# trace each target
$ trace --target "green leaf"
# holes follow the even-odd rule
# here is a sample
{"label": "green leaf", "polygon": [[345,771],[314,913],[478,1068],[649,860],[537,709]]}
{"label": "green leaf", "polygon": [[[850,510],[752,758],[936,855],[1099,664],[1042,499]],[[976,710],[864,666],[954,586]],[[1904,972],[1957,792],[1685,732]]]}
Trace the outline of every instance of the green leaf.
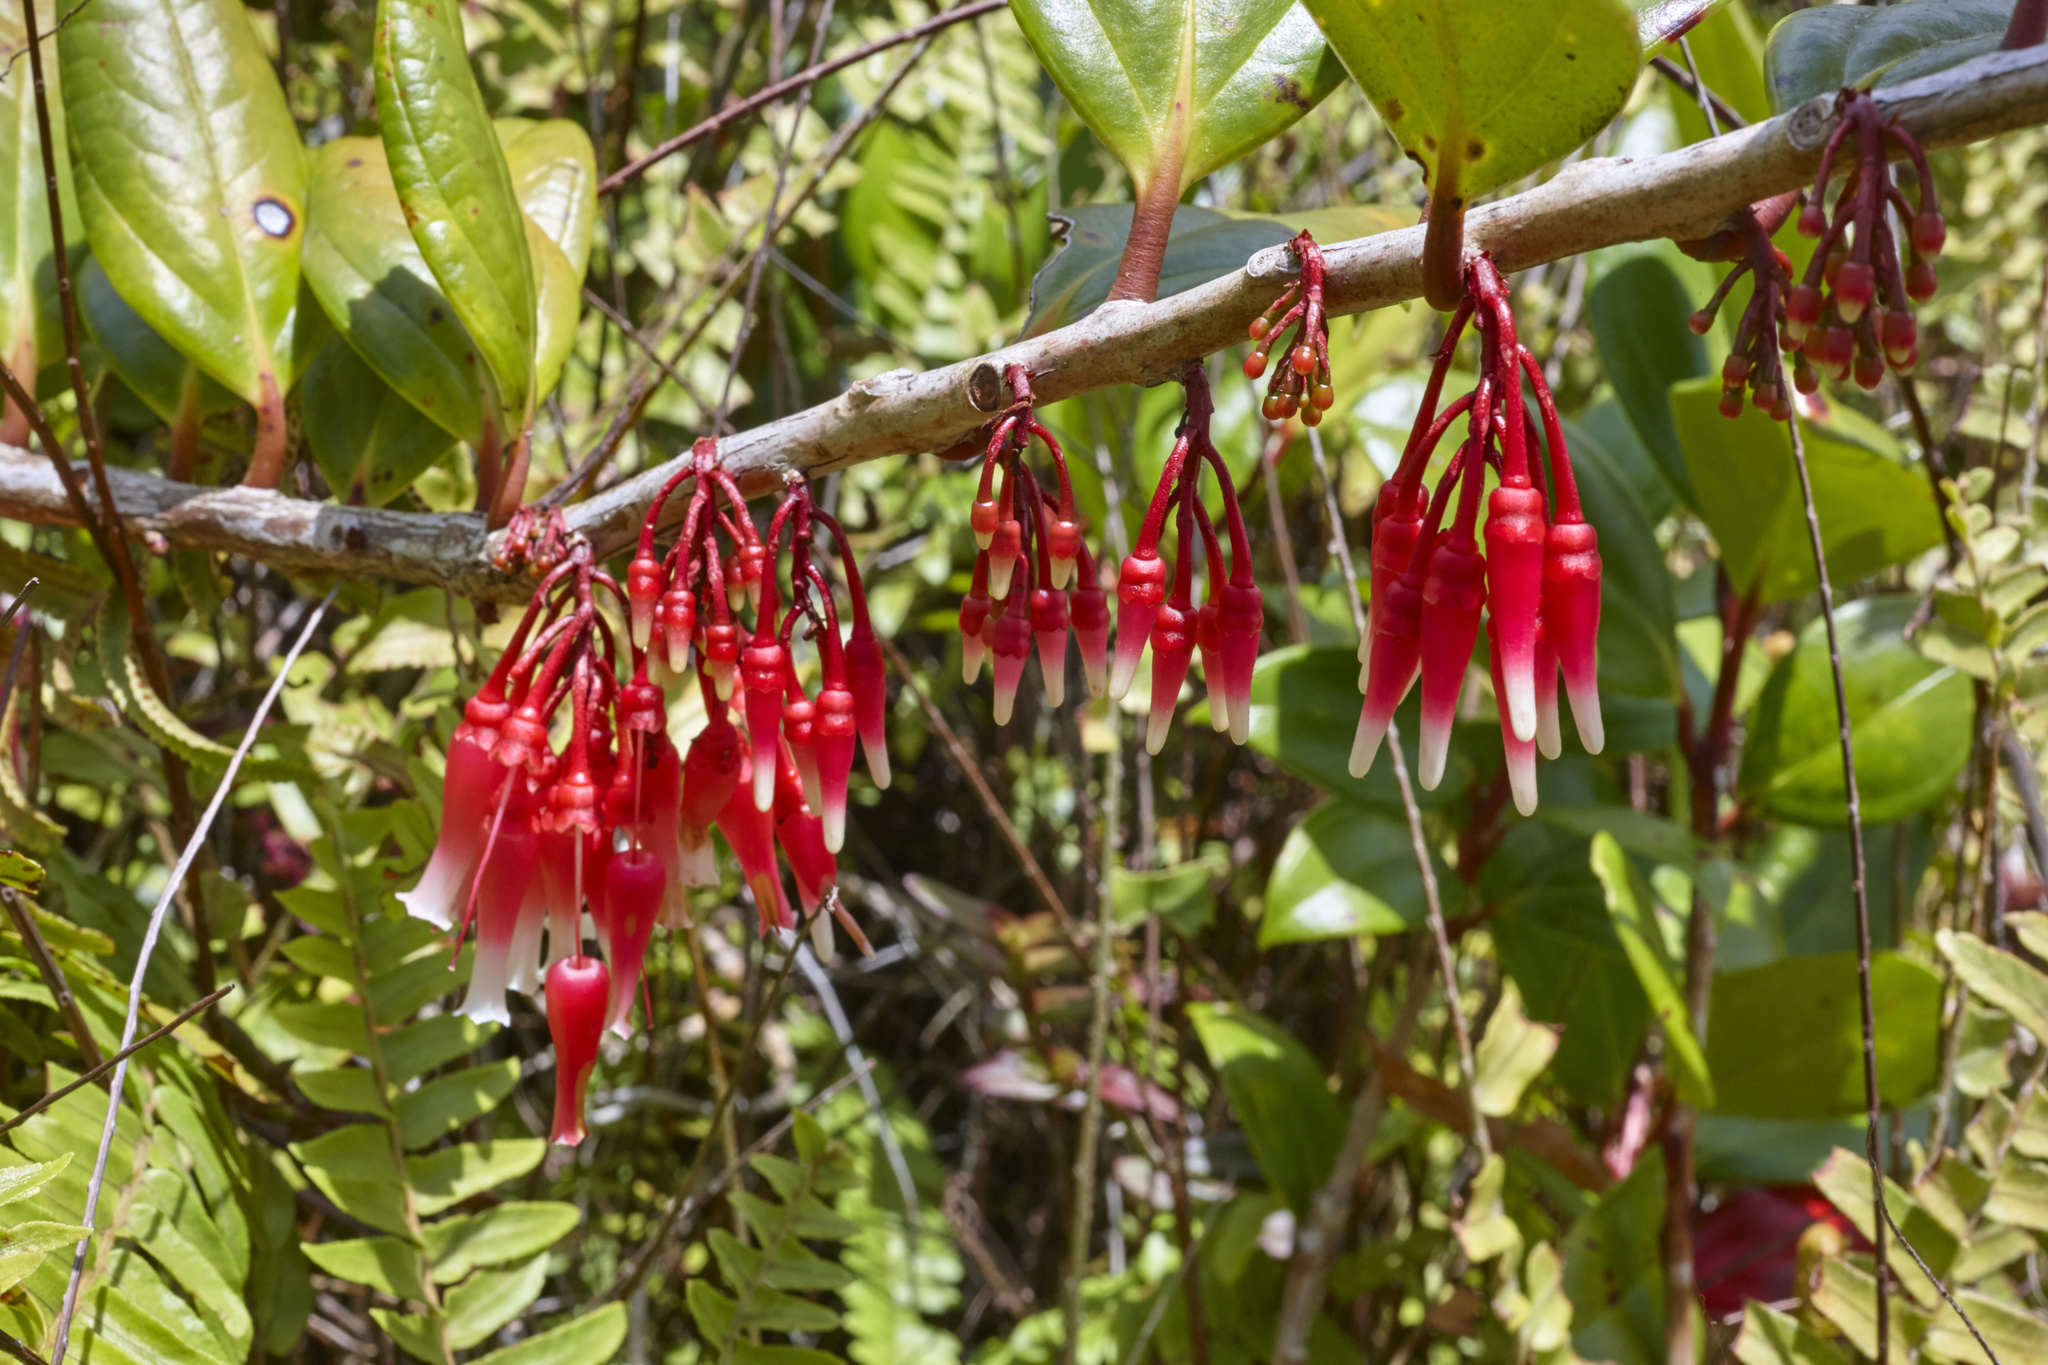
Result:
{"label": "green leaf", "polygon": [[465,52],[460,7],[431,0],[379,0],[374,48],[378,116],[393,183],[415,241],[458,319],[484,359],[506,435],[523,433],[534,401],[538,303],[526,232],[508,167]]}
{"label": "green leaf", "polygon": [[407,1159],[407,1172],[416,1191],[418,1212],[427,1218],[470,1197],[524,1175],[538,1165],[546,1151],[546,1142],[539,1139],[503,1139],[459,1145]]}
{"label": "green leaf", "polygon": [[520,1072],[520,1058],[512,1057],[450,1073],[426,1082],[417,1090],[399,1095],[394,1105],[404,1144],[409,1150],[425,1145],[495,1109],[516,1087]]}
{"label": "green leaf", "polygon": [[1694,1035],[1685,1002],[1679,970],[1667,953],[1664,936],[1655,922],[1658,905],[1636,875],[1618,841],[1604,831],[1592,837],[1589,864],[1603,887],[1608,910],[1623,948],[1664,1033],[1681,1096],[1696,1106],[1713,1107],[1715,1092],[1713,1075]]}
{"label": "green leaf", "polygon": [[63,1172],[70,1162],[71,1154],[65,1151],[50,1161],[0,1168],[0,1207],[35,1195],[51,1180]]}
{"label": "green leaf", "polygon": [[1559,1246],[1564,1259],[1563,1288],[1572,1306],[1572,1349],[1582,1358],[1597,1361],[1646,1361],[1663,1359],[1664,1283],[1661,1238],[1665,1209],[1665,1176],[1662,1152],[1653,1145],[1641,1158],[1630,1176],[1577,1219]]}
{"label": "green leaf", "polygon": [[1681,674],[1675,632],[1673,581],[1652,523],[1632,489],[1619,461],[1585,431],[1568,421],[1566,431],[1585,517],[1598,533],[1603,569],[1602,607],[1598,647],[1598,680],[1602,694],[1671,699],[1680,693]]}
{"label": "green leaf", "polygon": [[1187,1011],[1206,1055],[1218,1073],[1267,1183],[1298,1213],[1306,1209],[1310,1197],[1327,1176],[1343,1138],[1346,1118],[1325,1082],[1322,1068],[1302,1044],[1273,1022],[1251,1011],[1225,1003],[1190,1004]]}
{"label": "green leaf", "polygon": [[[61,356],[62,334],[56,307],[54,267],[46,191],[32,85],[27,78],[0,79],[0,356],[32,390],[37,369]],[[64,152],[65,126],[57,63],[46,64],[47,102],[57,154],[60,205],[68,220],[75,210],[68,155]],[[19,55],[25,47],[25,32],[18,0],[0,13],[0,52]],[[42,0],[37,9],[40,33],[47,37],[58,20],[62,6]],[[25,60],[16,60],[17,69],[26,69]]]}
{"label": "green leaf", "polygon": [[1998,49],[2013,9],[2012,0],[1917,0],[1876,9],[1822,7],[1794,12],[1771,29],[1765,52],[1765,69],[1774,112],[1783,112],[1813,97],[1831,95],[1843,88],[1865,89],[1897,83],[1951,67]]}
{"label": "green leaf", "polygon": [[1763,1303],[1751,1301],[1746,1303],[1743,1324],[1730,1350],[1740,1365],[1851,1365],[1850,1358],[1837,1344],[1797,1320]]}
{"label": "green leaf", "polygon": [[1215,886],[1228,878],[1232,866],[1220,846],[1211,846],[1204,855],[1171,867],[1141,870],[1112,866],[1108,886],[1115,920],[1121,926],[1140,926],[1148,916],[1157,915],[1178,932],[1188,935],[1198,934],[1214,920]]}
{"label": "green leaf", "polygon": [[[1901,819],[1943,801],[1967,760],[1972,707],[1970,682],[1963,674],[1925,659],[1904,639],[1903,630],[1915,607],[1911,597],[1859,599],[1836,613],[1863,822],[1868,826]],[[1841,765],[1838,722],[1824,623],[1816,619],[1803,630],[1797,648],[1777,663],[1755,708],[1741,766],[1739,790],[1773,817],[1818,825],[1839,825],[1846,820],[1846,791]]]}
{"label": "green leaf", "polygon": [[1584,1104],[1615,1105],[1648,1029],[1649,1008],[1591,870],[1587,840],[1569,838],[1540,824],[1524,823],[1512,829],[1481,872],[1480,894],[1497,911],[1491,926],[1504,968],[1521,990],[1532,1019],[1561,1026],[1564,1034],[1550,1073],[1570,1095]]}
{"label": "green leaf", "polygon": [[485,1340],[524,1311],[538,1295],[546,1280],[547,1256],[534,1256],[521,1266],[505,1271],[479,1271],[448,1293],[445,1300],[447,1341],[456,1349],[467,1349]]}
{"label": "green leaf", "polygon": [[197,421],[235,410],[240,400],[160,336],[114,290],[97,258],[88,255],[73,274],[80,318],[114,374],[137,395],[150,410],[167,423],[178,423],[188,411]]}
{"label": "green leaf", "polygon": [[429,1226],[423,1235],[436,1282],[450,1283],[463,1277],[474,1267],[505,1264],[547,1249],[582,1223],[582,1214],[574,1205],[556,1202],[510,1201],[473,1215],[448,1218]]}
{"label": "green leaf", "polygon": [[485,1036],[485,1029],[463,1016],[448,1013],[417,1021],[385,1036],[384,1051],[390,1084],[401,1086],[428,1071],[473,1052]]}
{"label": "green leaf", "polygon": [[76,189],[88,239],[111,284],[152,329],[236,395],[253,404],[279,403],[297,378],[293,344],[306,187],[306,160],[281,89],[242,6],[234,0],[96,0],[86,22],[63,23],[57,36]]}
{"label": "green leaf", "polygon": [[[1715,1084],[1716,1109],[1721,1113],[1776,1118],[1817,1118],[1857,1112],[1864,1105],[1860,1019],[1854,953],[1788,958],[1761,967],[1715,974],[1711,989],[1707,1053]],[[1895,953],[1877,953],[1872,958],[1872,991],[1879,1004],[1876,1045],[1880,1088],[1890,1102],[1905,1104],[1929,1090],[1938,1066],[1940,981],[1926,966]]]}
{"label": "green leaf", "polygon": [[1161,174],[1173,177],[1173,198],[1298,120],[1342,80],[1342,71],[1296,0],[1183,0],[1166,4],[1135,0],[1012,0],[1012,14],[1068,103],[1129,171],[1140,199]]}
{"label": "green leaf", "polygon": [[400,495],[451,448],[453,438],[383,380],[349,343],[331,335],[310,364],[299,393],[305,432],[317,465],[336,499],[349,503],[380,507]]}
{"label": "green leaf", "polygon": [[[1350,205],[1275,217],[1183,205],[1175,210],[1156,295],[1159,300],[1239,271],[1259,251],[1285,243],[1305,228],[1324,242],[1347,240],[1407,225],[1401,216],[1376,206]],[[1080,319],[1107,298],[1128,241],[1134,210],[1130,204],[1103,203],[1071,206],[1050,216],[1057,229],[1056,249],[1031,282],[1031,314],[1022,335],[1033,337]]]}
{"label": "green leaf", "polygon": [[[1259,946],[1401,932],[1422,922],[1426,916],[1420,876],[1405,822],[1354,803],[1337,799],[1313,809],[1289,835],[1273,865],[1259,928]],[[1431,852],[1431,857],[1446,913],[1454,913],[1462,903],[1464,887]]]}
{"label": "green leaf", "polygon": [[33,893],[41,884],[45,875],[43,867],[32,858],[23,853],[13,850],[0,850],[0,884],[25,893]]}
{"label": "green leaf", "polygon": [[[1713,533],[1732,583],[1742,593],[1755,584],[1766,604],[1801,597],[1817,585],[1788,429],[1749,406],[1734,420],[1719,415],[1720,379],[1711,376],[1672,386],[1671,407],[1698,511]],[[1855,426],[1840,410],[1829,423],[1802,419],[1802,432],[1831,579],[1839,594],[1853,581],[1909,559],[1941,542],[1940,525],[1925,476],[1893,459],[1882,431]]]}
{"label": "green leaf", "polygon": [[381,1307],[373,1307],[370,1311],[373,1319],[394,1342],[412,1357],[429,1365],[439,1365],[448,1359],[443,1332],[444,1318],[438,1313],[403,1313]]}
{"label": "green leaf", "polygon": [[[1358,664],[1353,647],[1292,646],[1263,653],[1255,667],[1251,696],[1250,745],[1296,775],[1334,795],[1398,812],[1399,796],[1389,763],[1378,763],[1363,781],[1348,775],[1348,756],[1359,713]],[[1434,790],[1414,793],[1424,810],[1442,806],[1464,791],[1478,767],[1469,744],[1459,743],[1477,728],[1468,726],[1455,733],[1444,781]],[[1397,717],[1405,737],[1418,734],[1416,700],[1412,696]],[[1497,728],[1490,743],[1496,755],[1499,747]]]}
{"label": "green leaf", "polygon": [[569,120],[499,119],[492,125],[505,155],[516,199],[527,216],[563,254],[579,286],[584,275],[590,254],[597,209],[596,194],[597,174],[593,144],[581,125]]}
{"label": "green leaf", "polygon": [[2038,1038],[2048,1038],[2048,977],[2015,954],[2001,950],[1974,936],[1945,929],[1937,933],[1936,946],[1972,993],[2009,1015]]}
{"label": "green leaf", "polygon": [[1525,0],[1506,6],[1445,5],[1435,0],[1305,0],[1326,36],[1404,151],[1421,165],[1434,189],[1448,168],[1463,201],[1523,176],[1581,145],[1620,111],[1634,84],[1641,59],[1634,17],[1616,0]]}
{"label": "green leaf", "polygon": [[2038,1232],[2048,1232],[2048,1166],[2010,1157],[1998,1173],[1983,1207],[1983,1215],[1997,1222]]}
{"label": "green leaf", "polygon": [[1687,289],[1669,265],[1655,254],[1634,255],[1606,273],[1588,295],[1588,316],[1604,374],[1637,436],[1675,488],[1691,498],[1691,485],[1671,410],[1670,392],[1674,384],[1709,374],[1705,343],[1686,324],[1693,305]]}
{"label": "green leaf", "polygon": [[[483,391],[476,348],[408,229],[383,144],[372,138],[347,137],[325,144],[315,155],[310,183],[305,265],[307,281],[331,323],[365,364],[445,433],[475,444],[481,440]],[[338,490],[349,486],[329,471],[329,483]],[[334,440],[338,452],[350,448]],[[338,397],[321,395],[331,405]]]}
{"label": "green leaf", "polygon": [[395,1298],[426,1302],[427,1296],[420,1251],[396,1237],[369,1237],[342,1241],[301,1243],[301,1250],[314,1265],[331,1275],[384,1292]]}
{"label": "green leaf", "polygon": [[[1883,1182],[1886,1208],[1911,1250],[1897,1238],[1887,1237],[1887,1263],[1909,1295],[1924,1305],[1935,1301],[1935,1293],[1913,1261],[1915,1250],[1936,1275],[1947,1275],[1959,1250],[1958,1238],[1930,1213],[1929,1208],[1887,1176]],[[1872,1237],[1875,1224],[1869,1166],[1862,1155],[1839,1147],[1813,1176],[1813,1183],[1865,1239]]]}
{"label": "green leaf", "polygon": [[624,1341],[627,1327],[625,1305],[615,1302],[543,1332],[527,1340],[474,1360],[471,1365],[602,1365],[613,1358]]}
{"label": "green leaf", "polygon": [[1541,1074],[1557,1051],[1561,1035],[1556,1029],[1533,1023],[1525,1012],[1519,990],[1509,981],[1478,1043],[1475,1056],[1474,1095],[1481,1113],[1494,1117],[1507,1117],[1515,1111],[1525,1090]]}

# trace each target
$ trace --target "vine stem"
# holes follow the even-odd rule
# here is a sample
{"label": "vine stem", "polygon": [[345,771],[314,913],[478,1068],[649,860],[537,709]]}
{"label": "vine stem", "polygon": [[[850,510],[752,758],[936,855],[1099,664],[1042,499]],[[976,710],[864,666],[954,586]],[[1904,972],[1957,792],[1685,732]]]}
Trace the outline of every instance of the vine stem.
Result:
{"label": "vine stem", "polygon": [[[255,711],[212,796],[188,839],[153,907],[131,977],[118,1061],[114,1067],[100,1140],[85,1197],[82,1223],[91,1234],[126,1080],[127,1058],[136,1036],[146,974],[171,905],[233,785],[235,777],[282,690],[291,671],[339,590],[337,583],[311,612]],[[53,1365],[63,1365],[86,1261],[95,1239],[89,1235],[79,1242],[63,1298],[56,1330]],[[207,949],[202,941],[199,952],[203,958]]]}
{"label": "vine stem", "polygon": [[1830,675],[1836,707],[1852,868],[1851,886],[1855,914],[1862,1063],[1866,1105],[1866,1153],[1874,1208],[1881,1216],[1872,1219],[1875,1297],[1876,1365],[1886,1365],[1889,1357],[1889,1295],[1886,1275],[1885,1230],[1891,1218],[1886,1207],[1880,1147],[1881,1100],[1875,1053],[1875,1017],[1871,973],[1872,952],[1863,831],[1851,722],[1847,704],[1832,586],[1796,404],[1787,421],[1792,456],[1798,477],[1828,649]]}

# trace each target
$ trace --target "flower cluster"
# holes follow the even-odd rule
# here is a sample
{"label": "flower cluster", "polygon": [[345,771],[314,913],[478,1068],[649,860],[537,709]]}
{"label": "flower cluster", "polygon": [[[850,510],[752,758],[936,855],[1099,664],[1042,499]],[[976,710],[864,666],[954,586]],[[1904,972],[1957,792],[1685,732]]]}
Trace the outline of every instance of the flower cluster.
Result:
{"label": "flower cluster", "polygon": [[1802,392],[1812,392],[1817,382],[1807,356],[1785,338],[1791,262],[1770,240],[1799,196],[1796,191],[1737,211],[1732,225],[1699,241],[1681,244],[1681,248],[1698,260],[1736,262],[1706,305],[1692,314],[1688,322],[1694,333],[1705,336],[1734,285],[1747,274],[1755,281],[1722,373],[1723,391],[1720,409],[1724,416],[1735,417],[1742,413],[1746,388],[1758,408],[1776,420],[1785,420],[1791,408],[1780,355],[1781,346],[1794,356],[1795,380]]}
{"label": "flower cluster", "polygon": [[[1202,368],[1194,363],[1184,371],[1185,411],[1135,543],[1121,566],[1117,586],[1116,646],[1108,683],[1108,696],[1119,701],[1128,692],[1149,643],[1151,654],[1151,703],[1145,743],[1151,754],[1160,752],[1195,651],[1199,648],[1213,728],[1242,744],[1249,735],[1251,682],[1263,626],[1263,601],[1253,577],[1251,547],[1234,484],[1209,435],[1214,403]],[[1231,544],[1227,567],[1215,528],[1199,489],[1204,464],[1215,474]],[[1171,566],[1158,553],[1168,511],[1175,519],[1174,557]],[[1196,552],[1204,563],[1205,599],[1198,609],[1191,594]]]}
{"label": "flower cluster", "polygon": [[[985,660],[993,658],[995,720],[1006,725],[1035,643],[1046,700],[1057,707],[1065,697],[1067,639],[1070,627],[1078,646],[1091,696],[1104,694],[1109,617],[1097,567],[1086,546],[1064,453],[1056,439],[1034,416],[1029,374],[1014,364],[1004,374],[1014,400],[995,420],[983,459],[976,498],[970,510],[970,525],[978,546],[969,589],[960,606],[963,681],[973,684]],[[1058,492],[1056,503],[1024,458],[1035,439],[1049,456]]]}
{"label": "flower cluster", "polygon": [[[886,784],[883,663],[845,535],[794,481],[763,540],[708,439],[650,506],[624,589],[593,563],[587,543],[568,541],[562,561],[544,574],[502,657],[465,709],[446,756],[441,832],[418,885],[400,898],[412,915],[477,938],[464,1014],[507,1023],[506,990],[543,991],[558,1058],[555,1141],[573,1144],[582,1137],[582,1093],[604,1028],[626,1035],[653,930],[689,925],[688,889],[717,882],[710,835],[716,828],[736,858],[766,933],[798,923],[776,861],[780,850],[815,929],[829,933],[828,909],[865,951],[867,944],[833,893],[857,739],[878,784]],[[707,720],[681,754],[668,735],[666,684],[694,670]],[[809,554],[813,527],[827,530],[837,547],[852,606],[852,626],[844,642],[826,579]],[[686,480],[695,480],[679,541],[664,558],[653,551],[665,500]],[[802,621],[818,651],[821,679],[815,697],[805,691],[790,655],[793,633]],[[790,609],[783,614],[776,555],[790,533]],[[584,952],[586,911],[600,951]],[[600,598],[627,622],[623,641]]]}
{"label": "flower cluster", "polygon": [[1325,264],[1322,252],[1306,229],[1289,242],[1299,264],[1300,275],[1264,313],[1250,324],[1248,334],[1256,344],[1244,363],[1245,377],[1255,381],[1265,374],[1271,348],[1291,324],[1295,327],[1292,344],[1285,349],[1283,364],[1273,372],[1261,410],[1268,422],[1280,422],[1297,416],[1306,426],[1317,426],[1336,400],[1330,372],[1328,320],[1324,307]]}
{"label": "flower cluster", "polygon": [[[1925,156],[1915,139],[1894,120],[1886,120],[1868,93],[1845,89],[1836,100],[1837,125],[1823,151],[1814,187],[1798,220],[1799,231],[1819,242],[1802,282],[1791,290],[1786,302],[1786,341],[1801,345],[1805,356],[1838,382],[1850,376],[1864,389],[1875,388],[1887,366],[1906,374],[1917,364],[1917,330],[1910,306],[1933,296],[1937,283],[1931,260],[1945,245],[1946,228]],[[1890,152],[1894,144],[1911,159],[1918,181],[1918,207],[1911,205],[1893,181]],[[1838,156],[1853,135],[1852,161],[1830,214],[1824,196]],[[1907,228],[1906,252],[1902,254],[1889,216],[1894,212]]]}
{"label": "flower cluster", "polygon": [[[1360,649],[1364,700],[1349,769],[1362,778],[1376,757],[1395,710],[1419,677],[1421,686],[1420,781],[1434,789],[1445,771],[1451,728],[1484,609],[1512,795],[1524,815],[1536,805],[1535,755],[1560,752],[1556,681],[1561,670],[1580,739],[1591,753],[1602,749],[1603,734],[1595,674],[1601,567],[1595,531],[1583,518],[1561,423],[1539,366],[1516,337],[1506,286],[1489,257],[1479,253],[1465,267],[1466,295],[1450,319],[1400,464],[1379,492],[1373,516],[1369,632]],[[1474,391],[1436,410],[1461,332],[1473,320],[1479,332],[1479,381]],[[1466,417],[1466,435],[1432,494],[1423,481],[1432,454],[1449,427]],[[1498,470],[1498,483],[1487,498],[1484,557],[1477,539],[1486,468]],[[1534,390],[1543,428],[1540,442],[1521,394],[1525,374]],[[1547,451],[1548,494],[1534,482],[1533,448]],[[1454,494],[1458,509],[1444,525]]]}

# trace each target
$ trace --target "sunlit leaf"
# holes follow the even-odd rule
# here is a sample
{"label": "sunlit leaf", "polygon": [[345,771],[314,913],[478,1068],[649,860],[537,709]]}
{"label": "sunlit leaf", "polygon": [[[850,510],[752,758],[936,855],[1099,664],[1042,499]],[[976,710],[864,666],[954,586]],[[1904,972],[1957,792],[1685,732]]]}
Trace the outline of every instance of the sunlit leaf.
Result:
{"label": "sunlit leaf", "polygon": [[1765,69],[1774,111],[1783,112],[1815,96],[1830,95],[1845,87],[1863,89],[1897,83],[1952,67],[1998,48],[2013,10],[2012,0],[1904,0],[1884,7],[1820,6],[1796,11],[1779,21],[1766,40]]}
{"label": "sunlit leaf", "polygon": [[[1706,1050],[1715,1081],[1716,1109],[1722,1113],[1775,1118],[1817,1118],[1857,1112],[1864,1103],[1856,961],[1854,953],[1790,958],[1757,968],[1715,974],[1712,989]],[[1896,954],[1882,952],[1872,957],[1873,995],[1878,1001],[1877,1059],[1881,1089],[1890,1101],[1907,1104],[1930,1088],[1938,1065],[1940,980],[1929,968]],[[1854,911],[1844,903],[1838,912],[1847,917]]]}
{"label": "sunlit leaf", "polygon": [[1304,1210],[1313,1191],[1326,1178],[1343,1137],[1345,1116],[1324,1084],[1322,1070],[1304,1046],[1279,1026],[1255,1012],[1227,1004],[1190,1004],[1188,1014],[1211,1065],[1215,1067],[1267,1181],[1298,1212]]}

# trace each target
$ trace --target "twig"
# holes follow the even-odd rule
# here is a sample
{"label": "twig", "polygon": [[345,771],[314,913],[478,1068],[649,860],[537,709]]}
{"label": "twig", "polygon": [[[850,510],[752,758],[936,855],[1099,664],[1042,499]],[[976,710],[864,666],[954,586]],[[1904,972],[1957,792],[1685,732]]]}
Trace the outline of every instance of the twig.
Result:
{"label": "twig", "polygon": [[[73,1034],[75,1046],[90,1068],[101,1067],[102,1054],[90,1031],[62,970],[52,954],[29,909],[12,887],[0,886],[0,897],[39,970],[58,1010]],[[9,761],[5,755],[0,755],[0,762]],[[4,1132],[6,1125],[0,1125],[0,1132]]]}
{"label": "twig", "polygon": [[1798,413],[1787,415],[1791,449],[1800,485],[1828,650],[1845,787],[1846,813],[1852,863],[1852,891],[1856,925],[1862,1060],[1866,1106],[1866,1158],[1870,1172],[1873,1204],[1881,1216],[1873,1222],[1876,1352],[1876,1365],[1886,1365],[1889,1354],[1889,1296],[1886,1278],[1885,1229],[1892,1221],[1885,1204],[1884,1175],[1880,1158],[1881,1099],[1876,1064],[1875,1016],[1871,977],[1871,940],[1862,823],[1851,724],[1847,706],[1832,588]]}
{"label": "twig", "polygon": [[1084,1105],[1072,1174],[1072,1206],[1061,1299],[1063,1328],[1062,1353],[1063,1365],[1078,1365],[1084,1306],[1082,1288],[1092,1231],[1102,1110],[1101,1083],[1110,1009],[1110,974],[1113,966],[1114,928],[1114,900],[1109,887],[1116,864],[1121,786],[1122,729],[1118,710],[1113,704],[1106,713],[1112,736],[1104,767],[1103,831],[1100,877],[1096,892],[1096,918],[1089,970],[1091,1002],[1087,1039]]}
{"label": "twig", "polygon": [[2044,817],[2040,776],[2031,754],[2011,728],[2002,728],[1999,741],[2026,823],[2029,850],[2033,859],[2037,876],[2048,882],[2048,817]]}
{"label": "twig", "polygon": [[730,123],[872,55],[930,35],[958,23],[1007,7],[1008,0],[973,0],[912,27],[864,45],[763,88],[671,138],[601,181],[597,191],[600,196],[610,195],[655,164],[704,137],[721,131]]}
{"label": "twig", "polygon": [[[89,1231],[93,1228],[97,1204],[106,1169],[126,1079],[126,1054],[137,1031],[145,977],[171,904],[228,795],[241,764],[250,751],[295,662],[311,638],[338,590],[337,584],[311,613],[254,713],[209,802],[188,838],[151,912],[130,984],[121,1044],[121,1057],[116,1063],[94,1167],[87,1187],[82,1222]],[[85,1264],[94,1238],[88,1236],[80,1242],[66,1287],[57,1325],[54,1365],[63,1364]]]}
{"label": "twig", "polygon": [[1714,126],[1717,121],[1731,130],[1749,126],[1737,111],[1699,79],[1689,46],[1682,42],[1682,50],[1692,71],[1682,68],[1668,58],[1661,56],[1652,58],[1650,65],[1654,70],[1700,102],[1713,134],[1717,137],[1723,129]]}
{"label": "twig", "polygon": [[1941,485],[1948,476],[1946,458],[1934,439],[1930,422],[1910,374],[1899,374],[1895,376],[1902,400],[1909,412],[1916,437],[1922,449],[1924,466],[1927,470],[1934,506],[1944,539],[1947,569],[1953,571],[1961,554],[1960,540],[1945,511],[1947,499]]}
{"label": "twig", "polygon": [[0,1124],[0,1136],[28,1119],[57,1103],[73,1092],[95,1081],[119,1064],[177,1029],[236,989],[236,985],[231,983],[217,989],[181,1011],[166,1023],[134,1041],[112,1056],[101,1061],[63,1086],[41,1097]]}
{"label": "twig", "polygon": [[[755,491],[779,490],[784,471],[825,472],[902,453],[946,448],[988,420],[969,397],[977,374],[1017,362],[1030,370],[1045,404],[1097,389],[1173,378],[1194,357],[1243,343],[1244,324],[1270,301],[1274,282],[1295,268],[1284,246],[1255,254],[1244,270],[1150,305],[1102,307],[1082,321],[973,359],[917,374],[895,372],[864,380],[831,401],[722,440],[725,465]],[[1580,161],[1536,189],[1471,210],[1467,238],[1510,271],[1628,241],[1700,236],[1733,209],[1810,182],[1830,121],[1812,104],[1784,116],[1661,156]],[[451,587],[472,597],[510,600],[530,593],[530,581],[495,571],[480,517],[393,513],[331,506],[246,490],[200,489],[112,470],[125,519],[176,546],[198,546],[242,554],[282,568],[390,577]],[[1876,92],[1874,98],[1928,149],[1957,145],[2039,123],[2048,112],[2048,49],[1991,54],[1942,73]],[[1350,315],[1417,297],[1423,231],[1411,227],[1329,247],[1326,302],[1332,315]],[[656,489],[677,467],[670,462],[626,479],[569,510],[570,525],[608,554],[633,536]],[[76,521],[48,470],[0,449],[0,513],[40,524]]]}
{"label": "twig", "polygon": [[2029,402],[2029,437],[2020,486],[2020,509],[2023,515],[2031,516],[2031,506],[2040,463],[2044,406],[2044,391],[2048,391],[2048,264],[2044,264],[2035,336],[2034,377],[2035,382]]}
{"label": "twig", "polygon": [[[36,630],[34,619],[30,618],[24,621],[10,648],[4,672],[0,672],[0,718],[5,716],[27,647]],[[5,629],[22,613],[29,595],[39,584],[40,578],[30,577],[15,593],[4,618],[0,620],[0,629]],[[34,793],[36,784],[32,782],[27,785],[28,792]]]}
{"label": "twig", "polygon": [[926,716],[927,720],[1018,860],[1027,879],[1061,927],[1070,945],[1077,947],[1083,942],[1073,916],[986,779],[976,758],[921,685],[912,666],[893,641],[884,637],[881,642],[891,668]]}
{"label": "twig", "polygon": [[0,1331],[0,1349],[25,1365],[49,1365],[48,1361],[37,1352],[5,1331]]}

